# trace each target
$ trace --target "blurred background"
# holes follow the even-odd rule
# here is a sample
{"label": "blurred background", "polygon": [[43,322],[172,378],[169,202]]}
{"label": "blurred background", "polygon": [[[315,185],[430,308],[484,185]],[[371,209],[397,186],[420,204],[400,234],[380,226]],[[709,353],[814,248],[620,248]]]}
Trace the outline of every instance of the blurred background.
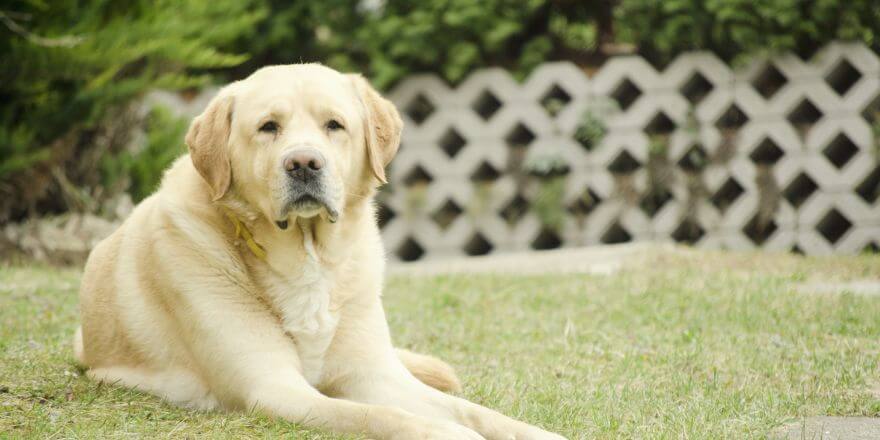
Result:
{"label": "blurred background", "polygon": [[0,259],[31,258],[65,264],[82,262],[89,249],[155,189],[164,169],[185,150],[182,138],[191,117],[199,113],[219,85],[243,77],[262,65],[318,61],[343,71],[360,71],[397,104],[406,122],[402,148],[390,171],[392,179],[380,196],[380,220],[390,257],[401,261],[641,241],[677,241],[708,248],[758,248],[814,254],[877,252],[880,241],[880,7],[875,0],[666,0],[540,0],[312,1],[235,0],[131,1],[12,1],[0,8]]}

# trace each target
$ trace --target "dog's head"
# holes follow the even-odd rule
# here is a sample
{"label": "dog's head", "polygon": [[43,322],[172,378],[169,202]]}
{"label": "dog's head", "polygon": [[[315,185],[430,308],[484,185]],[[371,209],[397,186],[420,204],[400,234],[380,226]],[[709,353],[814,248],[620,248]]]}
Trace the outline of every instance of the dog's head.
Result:
{"label": "dog's head", "polygon": [[292,217],[318,217],[334,222],[343,215],[347,197],[362,196],[386,180],[384,169],[398,150],[402,122],[393,104],[381,97],[361,75],[343,74],[321,65],[303,64],[265,67],[243,80],[229,85],[216,96],[204,112],[193,121],[186,138],[192,161],[196,169],[208,184],[213,200],[219,200],[231,192],[283,229]]}

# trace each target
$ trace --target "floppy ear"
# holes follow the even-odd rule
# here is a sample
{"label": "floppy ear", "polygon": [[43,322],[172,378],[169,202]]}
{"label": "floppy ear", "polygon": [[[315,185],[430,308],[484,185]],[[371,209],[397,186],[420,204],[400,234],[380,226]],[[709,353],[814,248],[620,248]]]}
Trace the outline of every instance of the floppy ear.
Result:
{"label": "floppy ear", "polygon": [[230,185],[231,177],[231,167],[229,158],[228,145],[231,127],[233,99],[230,95],[225,97],[216,97],[202,114],[194,119],[185,138],[192,162],[198,172],[209,185],[212,192],[212,199],[216,201],[223,197]]}
{"label": "floppy ear", "polygon": [[364,77],[358,74],[349,74],[365,108],[365,131],[367,152],[371,168],[373,173],[380,183],[387,183],[385,168],[395,155],[399,147],[403,123],[397,110],[391,102],[380,96],[378,92],[372,87]]}

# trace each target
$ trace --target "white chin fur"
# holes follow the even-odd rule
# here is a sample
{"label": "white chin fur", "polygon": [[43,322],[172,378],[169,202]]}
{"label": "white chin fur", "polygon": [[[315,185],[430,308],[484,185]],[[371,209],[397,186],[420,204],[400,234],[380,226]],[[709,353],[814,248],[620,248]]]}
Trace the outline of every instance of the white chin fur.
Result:
{"label": "white chin fur", "polygon": [[296,209],[290,208],[276,215],[276,222],[283,221],[288,221],[295,222],[297,218],[308,219],[319,217],[324,220],[328,220],[330,223],[334,223],[338,220],[339,214],[335,209],[324,206],[318,206],[314,208],[304,209]]}
{"label": "white chin fur", "polygon": [[304,210],[289,210],[286,215],[283,216],[282,220],[294,220],[298,218],[309,219],[320,215],[324,209],[322,206],[317,208]]}
{"label": "white chin fur", "polygon": [[319,215],[323,209],[324,208],[318,208],[318,209],[303,211],[293,212],[292,214],[298,217],[308,219],[315,217]]}

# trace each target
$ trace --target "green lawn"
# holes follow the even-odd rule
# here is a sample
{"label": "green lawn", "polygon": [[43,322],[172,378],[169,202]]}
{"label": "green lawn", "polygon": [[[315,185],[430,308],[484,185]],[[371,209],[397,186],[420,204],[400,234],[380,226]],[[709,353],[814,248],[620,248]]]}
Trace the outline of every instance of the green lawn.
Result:
{"label": "green lawn", "polygon": [[[468,398],[573,438],[769,438],[780,425],[814,414],[880,416],[880,398],[876,393],[880,370],[880,297],[839,294],[799,294],[794,288],[799,282],[880,279],[880,256],[817,259],[780,255],[689,252],[682,254],[653,254],[644,261],[610,276],[575,275],[530,277],[460,275],[429,278],[392,278],[386,292],[386,305],[397,344],[440,356],[458,368]],[[290,424],[247,414],[199,413],[173,408],[146,394],[90,383],[73,364],[69,340],[77,322],[76,299],[79,271],[32,267],[0,267],[0,437],[72,438],[137,437],[272,437],[295,434],[295,438],[338,438],[317,432],[299,431]]]}

